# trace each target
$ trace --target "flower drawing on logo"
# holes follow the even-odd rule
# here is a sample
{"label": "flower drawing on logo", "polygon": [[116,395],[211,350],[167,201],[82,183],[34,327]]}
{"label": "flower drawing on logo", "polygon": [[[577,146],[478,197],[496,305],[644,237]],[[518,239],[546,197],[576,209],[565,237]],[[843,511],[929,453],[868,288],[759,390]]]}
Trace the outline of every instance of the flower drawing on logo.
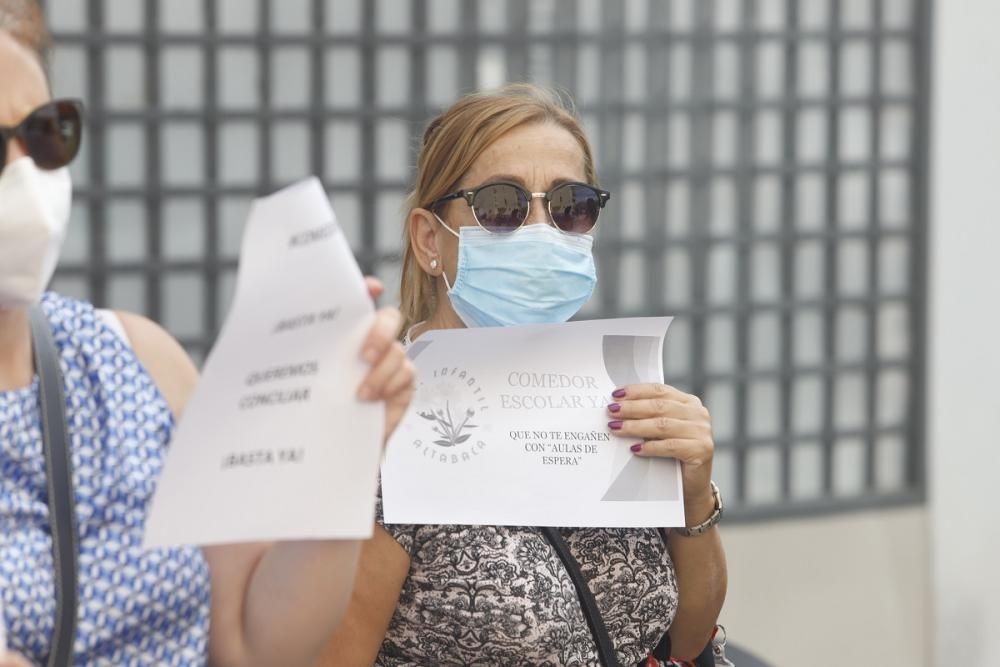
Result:
{"label": "flower drawing on logo", "polygon": [[466,430],[477,428],[476,424],[470,423],[470,419],[476,415],[475,410],[471,408],[467,409],[461,422],[456,423],[457,418],[453,418],[450,408],[450,403],[446,401],[446,405],[444,410],[439,409],[435,411],[428,410],[418,413],[420,417],[436,423],[432,430],[441,437],[433,442],[441,447],[452,447],[464,443],[471,437],[471,433],[462,433]]}

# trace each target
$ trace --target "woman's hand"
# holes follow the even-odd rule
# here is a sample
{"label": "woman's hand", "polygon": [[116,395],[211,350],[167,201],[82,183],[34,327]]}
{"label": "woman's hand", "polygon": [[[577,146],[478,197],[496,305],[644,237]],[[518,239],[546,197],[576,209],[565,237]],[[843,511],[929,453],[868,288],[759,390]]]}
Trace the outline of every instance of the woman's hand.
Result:
{"label": "woman's hand", "polygon": [[714,499],[710,485],[714,445],[710,414],[698,397],[681,391],[667,384],[631,384],[616,390],[612,395],[614,401],[607,407],[612,419],[608,425],[616,436],[634,439],[631,449],[636,456],[675,458],[681,462],[687,525],[696,525],[707,519],[714,510]]}
{"label": "woman's hand", "polygon": [[[367,401],[385,401],[386,439],[391,435],[408,408],[414,390],[415,370],[397,339],[402,317],[396,308],[381,308],[376,313],[375,321],[362,346],[362,358],[373,366],[359,387],[357,395],[359,399]],[[373,278],[365,278],[372,299],[378,298],[383,290],[381,282]]]}
{"label": "woman's hand", "polygon": [[19,654],[5,651],[0,654],[0,667],[31,667],[31,663],[24,658]]}

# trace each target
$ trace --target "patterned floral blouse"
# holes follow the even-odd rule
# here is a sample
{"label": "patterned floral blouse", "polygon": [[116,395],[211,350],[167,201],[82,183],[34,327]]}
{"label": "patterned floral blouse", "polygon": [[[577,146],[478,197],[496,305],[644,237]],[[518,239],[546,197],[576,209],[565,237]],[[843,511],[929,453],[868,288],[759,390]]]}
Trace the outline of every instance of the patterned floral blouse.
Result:
{"label": "patterned floral blouse", "polygon": [[[383,525],[411,557],[410,570],[375,665],[389,667],[409,665],[599,666],[598,653],[574,586],[560,559],[539,530],[529,527],[417,525]],[[657,529],[620,529],[568,528],[559,530],[587,579],[622,664],[635,666],[651,652],[673,620],[678,598],[674,566]],[[382,515],[380,498],[376,512],[380,524]]]}

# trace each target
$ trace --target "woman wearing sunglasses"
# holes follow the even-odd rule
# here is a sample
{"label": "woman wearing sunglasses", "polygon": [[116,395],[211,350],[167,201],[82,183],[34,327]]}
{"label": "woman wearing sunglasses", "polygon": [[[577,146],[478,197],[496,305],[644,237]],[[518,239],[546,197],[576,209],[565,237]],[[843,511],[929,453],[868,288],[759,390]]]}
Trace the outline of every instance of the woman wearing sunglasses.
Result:
{"label": "woman wearing sunglasses", "polygon": [[[425,133],[407,219],[401,292],[405,343],[432,329],[562,322],[572,318],[590,297],[597,280],[592,250],[599,215],[612,196],[598,187],[590,145],[577,119],[555,96],[533,86],[515,85],[496,92],[468,95],[431,122]],[[599,653],[570,575],[553,548],[536,527],[383,525],[364,549],[350,609],[327,650],[327,665],[599,665]],[[688,529],[672,530],[667,537],[656,529],[560,529],[560,533],[581,568],[622,666],[644,663],[668,632],[673,656],[688,658],[702,652],[712,633],[726,590],[725,558],[716,528],[722,501],[710,479],[713,447],[709,415],[697,398],[662,384],[624,386],[615,392],[607,416],[615,447],[630,447],[634,455],[676,457],[682,464]]]}
{"label": "woman wearing sunglasses", "polygon": [[[151,665],[313,665],[345,609],[361,544],[354,541],[312,541],[144,551],[141,547],[145,514],[173,427],[197,379],[195,368],[181,347],[157,325],[134,315],[101,313],[85,303],[42,291],[53,271],[70,214],[71,186],[68,168],[81,143],[81,103],[51,99],[43,67],[46,37],[41,10],[33,0],[0,0],[0,439],[0,623],[11,651],[0,656],[1,666],[49,663],[57,614],[60,562],[54,562],[47,479],[37,377],[33,374],[29,311],[39,303],[60,355],[73,483],[78,563],[75,642],[66,645],[72,654],[58,664]],[[386,404],[387,428],[391,432],[408,403],[414,374],[394,336],[400,323],[398,311],[381,311],[364,347],[375,363],[361,390]]]}

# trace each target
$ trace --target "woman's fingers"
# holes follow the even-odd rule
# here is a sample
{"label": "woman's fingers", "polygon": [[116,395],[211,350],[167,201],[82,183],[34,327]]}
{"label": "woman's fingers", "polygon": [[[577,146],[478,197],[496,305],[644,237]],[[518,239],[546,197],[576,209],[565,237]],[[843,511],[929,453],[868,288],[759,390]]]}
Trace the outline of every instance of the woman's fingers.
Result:
{"label": "woman's fingers", "polygon": [[361,356],[367,362],[374,365],[390,348],[396,341],[396,336],[401,323],[401,316],[398,310],[394,308],[383,308],[376,311],[375,320],[362,345]]}
{"label": "woman's fingers", "polygon": [[375,321],[362,346],[361,357],[371,364],[371,368],[356,392],[359,399],[365,401],[385,401],[386,409],[386,435],[391,434],[408,407],[412,394],[416,373],[413,364],[407,359],[403,347],[396,339],[401,319],[399,311],[393,308],[383,308],[376,312]]}
{"label": "woman's fingers", "polygon": [[635,456],[672,458],[681,462],[685,498],[701,497],[709,489],[714,446],[710,413],[698,397],[664,384],[636,384],[617,388],[612,395],[615,402],[608,405],[609,429],[617,436],[633,439],[630,449]]}
{"label": "woman's fingers", "polygon": [[612,419],[608,425],[613,434],[623,437],[650,440],[683,439],[692,438],[703,438],[711,435],[710,426],[704,422],[664,416],[644,419]]}
{"label": "woman's fingers", "polygon": [[687,402],[681,402],[673,398],[652,398],[648,399],[626,400],[609,404],[607,408],[610,416],[614,419],[642,419],[667,416],[679,419],[696,420],[707,418],[707,410],[702,406]]}
{"label": "woman's fingers", "polygon": [[384,284],[377,278],[369,276],[365,276],[365,281],[370,297],[374,300],[378,299],[384,292]]}
{"label": "woman's fingers", "polygon": [[24,657],[17,653],[4,651],[5,652],[0,653],[0,667],[31,667],[31,663],[24,658]]}
{"label": "woman's fingers", "polygon": [[608,425],[612,432],[622,437],[661,441],[695,439],[711,441],[711,418],[709,412],[697,397],[665,384],[636,384],[622,387],[613,394],[615,402],[609,404],[607,409],[610,420]]}
{"label": "woman's fingers", "polygon": [[382,389],[382,394],[388,399],[394,399],[405,393],[412,392],[416,375],[416,369],[412,362],[406,357],[404,352],[403,360],[397,369],[390,377]]}
{"label": "woman's fingers", "polygon": [[669,385],[659,383],[629,384],[618,388],[612,394],[613,399],[619,402],[646,399],[665,399],[683,403],[701,404],[699,397],[687,393]]}
{"label": "woman's fingers", "polygon": [[400,322],[400,312],[393,308],[384,308],[377,311],[375,320],[362,346],[361,357],[373,366],[358,388],[358,397],[363,400],[374,400],[380,397],[389,377],[398,370],[405,358],[405,354],[396,340],[396,335]]}
{"label": "woman's fingers", "polygon": [[630,448],[638,456],[674,458],[686,464],[693,465],[701,465],[711,460],[712,448],[704,440],[698,439],[681,439],[650,440],[637,443]]}
{"label": "woman's fingers", "polygon": [[409,407],[415,385],[416,371],[409,359],[404,358],[400,367],[392,376],[384,387],[383,392],[386,399],[385,424],[386,440],[393,433]]}
{"label": "woman's fingers", "polygon": [[404,374],[404,366],[407,362],[404,351],[398,343],[393,343],[373,366],[359,388],[358,397],[362,400],[384,400],[387,396],[387,389],[398,374]]}

